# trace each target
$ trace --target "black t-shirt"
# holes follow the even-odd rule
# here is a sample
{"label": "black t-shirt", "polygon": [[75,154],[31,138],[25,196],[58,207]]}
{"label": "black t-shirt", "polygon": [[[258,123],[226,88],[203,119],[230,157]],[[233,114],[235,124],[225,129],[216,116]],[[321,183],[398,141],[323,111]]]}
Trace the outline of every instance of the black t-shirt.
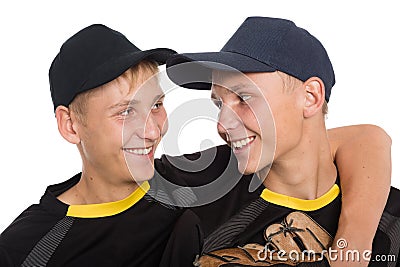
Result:
{"label": "black t-shirt", "polygon": [[[215,235],[223,224],[237,219],[242,227],[233,235],[228,235],[229,246],[222,246],[229,249],[233,246],[246,246],[251,248],[251,243],[261,245],[265,242],[263,231],[271,224],[280,224],[292,209],[261,198],[264,188],[254,176],[240,175],[237,169],[237,163],[229,147],[225,145],[188,155],[177,157],[164,156],[155,162],[156,174],[150,181],[150,189],[144,194],[143,190],[136,191],[128,199],[127,204],[109,209],[105,205],[96,212],[80,209],[75,209],[76,213],[69,213],[69,206],[57,200],[57,196],[64,192],[78,182],[79,175],[63,183],[49,187],[38,205],[33,205],[23,212],[0,236],[0,266],[42,266],[75,266],[191,266],[196,254],[200,255],[206,246],[220,251],[212,240],[220,240],[223,235]],[[398,190],[392,189],[389,199],[373,244],[374,254],[398,255],[400,244],[399,202],[400,198]],[[323,212],[317,210],[304,212],[314,221],[318,221],[329,235],[334,236],[339,215],[339,195],[334,200],[321,208]],[[174,206],[192,207],[181,215],[183,210]],[[205,191],[196,189],[211,184]],[[84,218],[90,212],[93,218]],[[380,266],[374,261],[371,266]],[[206,253],[214,252],[208,249]]]}
{"label": "black t-shirt", "polygon": [[[241,176],[238,180],[237,162],[231,157],[231,152],[229,146],[222,146],[194,154],[176,157],[171,160],[164,156],[157,162],[161,174],[171,180],[175,177],[181,177],[188,185],[195,187],[210,183],[216,179],[220,179],[222,187],[230,188],[226,194],[221,194],[220,198],[206,205],[196,207],[180,221],[180,230],[173,233],[174,239],[174,255],[194,254],[184,243],[191,239],[196,244],[204,242],[196,253],[204,258],[197,258],[197,264],[203,261],[203,266],[270,266],[272,262],[268,263],[257,261],[257,252],[266,246],[273,250],[295,248],[300,251],[314,249],[322,250],[327,248],[335,235],[341,207],[341,198],[338,179],[337,184],[322,199],[308,201],[296,199],[274,193],[266,189],[263,185],[259,185],[253,193],[248,191],[254,181],[254,177],[246,175]],[[400,266],[398,259],[400,246],[400,190],[392,188],[376,234],[374,238],[370,266]],[[289,265],[310,266],[327,266],[328,262],[325,255],[321,253],[323,257],[316,257],[302,263],[293,262]],[[199,165],[206,165],[201,171],[193,171],[189,160],[197,160],[202,157],[204,162],[199,161]],[[208,164],[204,164],[207,158],[214,158]],[[204,261],[211,257],[214,261]],[[280,266],[288,266],[286,262]],[[306,208],[312,203],[312,208]],[[297,205],[301,203],[306,205]]]}
{"label": "black t-shirt", "polygon": [[[174,192],[185,189],[185,193],[186,199],[175,204],[181,207],[180,203],[189,203],[184,213],[176,224],[164,254],[169,256],[162,258],[172,266],[192,266],[195,258],[201,250],[203,242],[203,237],[207,236],[219,226],[257,198],[263,190],[263,186],[257,186],[258,179],[250,175],[243,175],[238,172],[236,159],[227,145],[223,145],[195,153],[174,157],[164,155],[155,161],[155,166],[157,173],[156,177],[162,177],[161,180],[165,179],[167,184],[164,188],[170,195],[174,195],[175,199],[182,200]],[[184,186],[178,190],[173,186],[168,186],[168,182],[178,185]],[[210,186],[204,189],[205,184]]]}
{"label": "black t-shirt", "polygon": [[[258,198],[264,188],[257,177],[252,175],[244,175],[240,174],[237,168],[237,161],[229,146],[225,145],[221,145],[200,152],[174,157],[164,155],[155,161],[155,167],[159,176],[173,183],[188,186],[191,192],[194,196],[195,201],[191,201],[189,206],[194,213],[198,216],[202,224],[202,230],[205,236],[206,236],[222,223],[226,221],[233,215],[240,211],[243,206],[247,205],[252,201]],[[171,189],[167,191],[175,191]]]}
{"label": "black t-shirt", "polygon": [[[195,259],[195,266],[272,266],[329,266],[328,257],[346,259],[346,257],[351,261],[364,257],[364,251],[360,251],[354,256],[343,250],[333,251],[329,250],[337,230],[337,224],[340,213],[341,199],[340,193],[335,196],[337,190],[333,187],[324,197],[329,203],[317,199],[316,207],[309,210],[306,205],[298,204],[299,200],[281,195],[277,198],[270,195],[279,195],[265,190],[259,197],[223,223],[207,236],[202,235],[200,220],[190,219],[184,228],[186,232],[173,233],[175,237],[175,242],[179,244],[181,239],[204,240]],[[372,253],[369,266],[400,266],[399,258],[400,239],[400,191],[395,188],[391,188],[390,195],[373,241]],[[192,255],[193,251],[188,251],[182,245],[175,255],[182,254],[186,251]],[[337,244],[346,247],[346,239]],[[277,252],[284,252],[278,256]]]}
{"label": "black t-shirt", "polygon": [[[204,240],[198,253],[199,257],[195,261],[196,266],[270,266],[272,263],[285,266],[284,262],[296,257],[289,252],[296,250],[301,259],[301,250],[316,251],[315,257],[308,260],[306,264],[302,264],[298,266],[328,266],[328,261],[323,257],[322,250],[328,251],[336,231],[341,208],[341,198],[339,186],[335,184],[326,194],[315,200],[302,200],[274,193],[266,189],[256,199],[245,205],[229,219],[224,221],[207,235],[202,234],[202,222],[206,222],[206,218],[199,219],[196,223],[194,218],[188,220],[185,227],[186,233],[179,231],[175,234],[175,247],[179,246],[180,241],[189,238],[195,240],[199,239]],[[280,263],[277,258],[277,251],[287,251],[286,255],[281,255]],[[194,255],[182,245],[180,255],[186,251],[192,255]],[[197,233],[191,229],[199,229]],[[220,209],[227,209],[223,205]]]}
{"label": "black t-shirt", "polygon": [[67,205],[58,200],[57,196],[69,189],[79,181],[80,173],[65,182],[48,187],[39,204],[30,206],[0,235],[0,266],[7,266],[160,266],[160,261],[166,262],[164,266],[170,266],[167,260],[163,260],[165,248],[176,221],[181,214],[182,210],[156,200],[150,196],[156,191],[160,191],[157,185],[153,186],[153,181],[146,182],[128,197],[120,201],[108,203],[89,205]]}
{"label": "black t-shirt", "polygon": [[[200,155],[211,163],[204,171],[188,172],[168,161],[166,155],[155,161],[156,174],[149,182],[151,186],[145,194],[139,190],[123,201],[127,202],[123,206],[106,203],[90,208],[86,205],[79,208],[66,205],[56,198],[79,181],[80,174],[62,183],[48,187],[39,204],[30,206],[0,235],[0,266],[65,266],[191,266],[194,258],[201,246],[202,238],[193,239],[189,238],[179,244],[175,243],[176,235],[170,233],[183,232],[188,220],[191,224],[200,224],[199,217],[208,219],[200,221],[203,229],[187,227],[188,231],[197,236],[205,231],[206,234],[228,218],[241,207],[241,203],[249,203],[257,194],[244,194],[251,176],[241,180],[235,163],[227,168],[230,157],[230,149],[225,145],[205,151],[179,157],[172,157],[173,160],[189,165],[188,169],[204,166],[204,162],[198,161]],[[226,178],[235,177],[236,181],[229,179],[216,185],[228,194],[207,205],[198,206],[202,196],[197,196],[192,192],[191,187],[214,181],[222,174]],[[182,207],[195,207],[193,212],[186,210],[182,218],[177,221],[183,211]],[[182,245],[188,253],[180,254]],[[229,206],[229,208],[221,210],[220,206]],[[236,201],[230,200],[235,195]],[[192,161],[186,162],[187,157]]]}

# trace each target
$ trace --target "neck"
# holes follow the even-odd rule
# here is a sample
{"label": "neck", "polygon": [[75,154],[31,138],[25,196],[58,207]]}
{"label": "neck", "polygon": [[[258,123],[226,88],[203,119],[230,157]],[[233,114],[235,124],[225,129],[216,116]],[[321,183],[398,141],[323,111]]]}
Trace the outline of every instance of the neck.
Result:
{"label": "neck", "polygon": [[123,199],[127,197],[135,191],[139,187],[136,183],[132,181],[121,183],[112,183],[105,181],[100,177],[89,176],[86,174],[82,173],[81,179],[75,187],[77,193],[82,197],[79,197],[83,200],[81,204],[91,204],[112,202],[117,201]]}
{"label": "neck", "polygon": [[59,200],[70,205],[76,205],[95,204],[113,202],[124,199],[134,192],[138,188],[138,184],[130,179],[127,179],[123,181],[114,181],[106,177],[102,177],[95,172],[91,172],[89,168],[83,169],[80,181],[74,186],[59,196],[58,197]]}
{"label": "neck", "polygon": [[[285,195],[302,199],[315,199],[321,196],[329,190],[335,182],[337,174],[335,166],[332,159],[330,147],[325,128],[324,122],[318,126],[322,129],[317,131],[315,124],[308,129],[305,125],[303,134],[300,141],[296,147],[287,153],[276,158],[273,163],[270,170],[265,179],[263,184],[270,190]],[[259,177],[266,177],[261,175]]]}

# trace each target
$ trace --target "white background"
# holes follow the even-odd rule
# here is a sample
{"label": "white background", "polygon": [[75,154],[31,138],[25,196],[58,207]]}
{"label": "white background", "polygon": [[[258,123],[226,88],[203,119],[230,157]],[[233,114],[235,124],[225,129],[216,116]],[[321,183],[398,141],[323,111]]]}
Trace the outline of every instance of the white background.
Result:
{"label": "white background", "polygon": [[[0,232],[28,205],[38,202],[47,185],[63,181],[80,171],[80,157],[75,147],[62,139],[58,133],[49,91],[48,78],[48,69],[52,60],[65,40],[80,29],[94,23],[102,23],[123,33],[139,48],[169,47],[181,52],[218,51],[247,16],[262,16],[281,17],[293,20],[298,25],[307,29],[325,44],[335,69],[337,82],[330,101],[330,113],[327,121],[328,127],[365,123],[375,124],[384,128],[392,137],[393,185],[400,188],[400,170],[398,164],[400,156],[400,129],[398,115],[400,45],[399,34],[400,16],[397,1],[266,1],[167,1],[68,1],[3,1],[0,5],[0,59],[1,87],[0,106],[1,125],[0,224]],[[200,120],[201,126],[189,125],[195,129],[183,131],[178,143],[181,152],[197,151],[204,140],[209,139],[218,144],[213,123]],[[166,105],[169,112],[183,101],[195,97],[207,97],[209,92],[197,92],[185,90],[166,99]]]}

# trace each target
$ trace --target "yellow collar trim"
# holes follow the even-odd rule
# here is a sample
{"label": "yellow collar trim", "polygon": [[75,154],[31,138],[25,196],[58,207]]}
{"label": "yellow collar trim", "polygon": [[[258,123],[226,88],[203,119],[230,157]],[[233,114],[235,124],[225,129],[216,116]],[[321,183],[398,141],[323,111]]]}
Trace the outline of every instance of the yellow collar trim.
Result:
{"label": "yellow collar trim", "polygon": [[145,181],[129,196],[126,198],[118,201],[98,204],[76,205],[70,205],[66,215],[71,217],[86,218],[95,218],[111,216],[115,215],[124,211],[131,207],[141,199],[147,192],[150,188],[150,184],[146,181]]}
{"label": "yellow collar trim", "polygon": [[308,211],[312,211],[317,210],[327,205],[333,201],[339,194],[340,190],[336,183],[329,191],[320,197],[316,199],[310,200],[306,200],[288,196],[281,194],[273,192],[265,188],[261,194],[260,197],[266,201],[271,203],[289,208],[296,210]]}

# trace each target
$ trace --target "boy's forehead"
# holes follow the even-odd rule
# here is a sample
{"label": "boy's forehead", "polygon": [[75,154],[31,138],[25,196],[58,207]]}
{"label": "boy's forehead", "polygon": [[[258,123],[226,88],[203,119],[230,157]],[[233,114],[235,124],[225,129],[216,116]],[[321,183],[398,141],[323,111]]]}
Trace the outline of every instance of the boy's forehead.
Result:
{"label": "boy's forehead", "polygon": [[117,89],[121,95],[129,95],[149,93],[157,93],[161,91],[158,78],[158,72],[153,70],[141,68],[134,72],[130,70],[127,71],[109,83],[114,90]]}
{"label": "boy's forehead", "polygon": [[213,71],[212,80],[212,85],[211,89],[213,94],[218,90],[219,91],[223,90],[226,93],[235,93],[241,89],[252,90],[257,90],[258,87],[251,77],[254,75],[245,74],[247,73],[235,72],[217,71]]}
{"label": "boy's forehead", "polygon": [[246,79],[244,78],[245,74],[239,71],[229,71],[213,70],[212,73],[212,80],[213,84],[217,84],[222,82],[233,81],[238,81]]}
{"label": "boy's forehead", "polygon": [[103,85],[88,91],[89,103],[91,98],[95,102],[102,101],[106,107],[113,107],[130,104],[135,104],[139,102],[160,97],[163,96],[163,92],[159,84],[156,71],[146,70],[130,74],[126,72],[115,79]]}

